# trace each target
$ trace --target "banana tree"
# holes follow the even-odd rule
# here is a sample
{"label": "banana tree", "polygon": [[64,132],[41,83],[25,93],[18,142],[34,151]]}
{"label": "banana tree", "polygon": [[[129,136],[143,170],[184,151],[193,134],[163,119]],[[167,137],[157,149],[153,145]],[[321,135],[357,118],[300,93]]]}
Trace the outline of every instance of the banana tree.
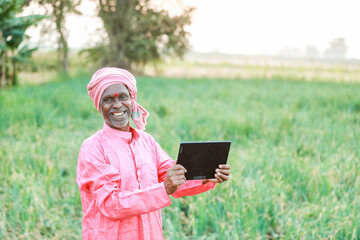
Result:
{"label": "banana tree", "polygon": [[41,15],[36,15],[16,17],[16,13],[20,12],[25,3],[23,0],[0,0],[0,39],[1,73],[1,87],[4,88],[6,84],[13,85],[17,85],[17,63],[20,62],[26,63],[31,54],[37,48],[29,48],[24,42],[24,40],[29,37],[24,33],[28,27],[36,24],[47,16]]}

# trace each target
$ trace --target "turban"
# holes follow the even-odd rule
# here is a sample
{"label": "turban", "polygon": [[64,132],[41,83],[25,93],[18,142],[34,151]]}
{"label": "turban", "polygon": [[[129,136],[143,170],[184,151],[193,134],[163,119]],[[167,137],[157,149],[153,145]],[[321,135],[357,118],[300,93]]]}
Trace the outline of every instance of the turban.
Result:
{"label": "turban", "polygon": [[137,96],[136,80],[134,76],[129,72],[123,69],[112,67],[106,67],[102,68],[95,72],[87,86],[88,94],[92,99],[95,105],[99,112],[101,112],[100,107],[100,100],[103,93],[108,86],[115,84],[124,84],[128,89],[130,94],[132,110],[131,116],[136,126],[140,130],[145,130],[146,120],[149,114],[148,111],[136,102]]}

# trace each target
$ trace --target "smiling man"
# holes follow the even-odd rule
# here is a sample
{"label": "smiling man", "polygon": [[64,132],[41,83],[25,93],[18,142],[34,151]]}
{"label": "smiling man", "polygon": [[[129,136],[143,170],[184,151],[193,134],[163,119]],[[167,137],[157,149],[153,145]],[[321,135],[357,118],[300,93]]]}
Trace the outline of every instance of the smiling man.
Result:
{"label": "smiling man", "polygon": [[115,84],[110,86],[106,89],[102,95],[100,102],[101,111],[106,124],[112,128],[117,129],[123,131],[129,132],[130,127],[129,126],[129,120],[131,112],[131,106],[130,95],[128,90],[126,86],[122,84]]}
{"label": "smiling man", "polygon": [[[148,112],[136,102],[137,94],[135,77],[127,71],[119,68],[102,68],[95,73],[87,86],[88,92],[98,110],[102,114],[104,121],[103,129],[97,132],[83,142],[79,154],[76,181],[79,187],[84,217],[82,225],[83,229],[83,239],[163,239],[161,213],[161,208],[171,205],[170,194],[174,197],[180,197],[198,194],[214,188],[215,183],[221,183],[229,179],[230,165],[220,165],[214,179],[186,181],[185,176],[186,169],[173,161],[159,145],[152,136],[144,132]],[[129,126],[131,116],[138,130]]]}

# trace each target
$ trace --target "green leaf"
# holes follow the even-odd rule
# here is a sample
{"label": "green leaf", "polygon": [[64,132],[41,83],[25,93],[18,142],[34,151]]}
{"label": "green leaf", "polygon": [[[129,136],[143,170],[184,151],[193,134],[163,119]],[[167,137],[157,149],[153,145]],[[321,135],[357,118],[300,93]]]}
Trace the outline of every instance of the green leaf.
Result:
{"label": "green leaf", "polygon": [[0,43],[0,49],[4,51],[8,50],[7,49],[7,46],[4,44]]}
{"label": "green leaf", "polygon": [[5,19],[11,17],[12,14],[13,16],[16,9],[16,5],[15,1],[11,0],[0,0],[0,4],[1,8],[0,9],[0,22],[1,22]]}

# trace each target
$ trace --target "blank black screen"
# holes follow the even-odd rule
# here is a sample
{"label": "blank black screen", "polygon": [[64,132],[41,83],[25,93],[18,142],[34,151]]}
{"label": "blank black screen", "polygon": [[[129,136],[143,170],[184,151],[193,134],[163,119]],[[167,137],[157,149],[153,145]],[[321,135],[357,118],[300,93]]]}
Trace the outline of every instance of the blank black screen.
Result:
{"label": "blank black screen", "polygon": [[219,164],[226,164],[230,147],[231,141],[222,141],[220,142],[185,142],[180,144],[178,156],[177,160],[177,164],[184,166],[187,171],[185,175],[187,180],[200,179],[206,179],[215,178],[215,170]]}

